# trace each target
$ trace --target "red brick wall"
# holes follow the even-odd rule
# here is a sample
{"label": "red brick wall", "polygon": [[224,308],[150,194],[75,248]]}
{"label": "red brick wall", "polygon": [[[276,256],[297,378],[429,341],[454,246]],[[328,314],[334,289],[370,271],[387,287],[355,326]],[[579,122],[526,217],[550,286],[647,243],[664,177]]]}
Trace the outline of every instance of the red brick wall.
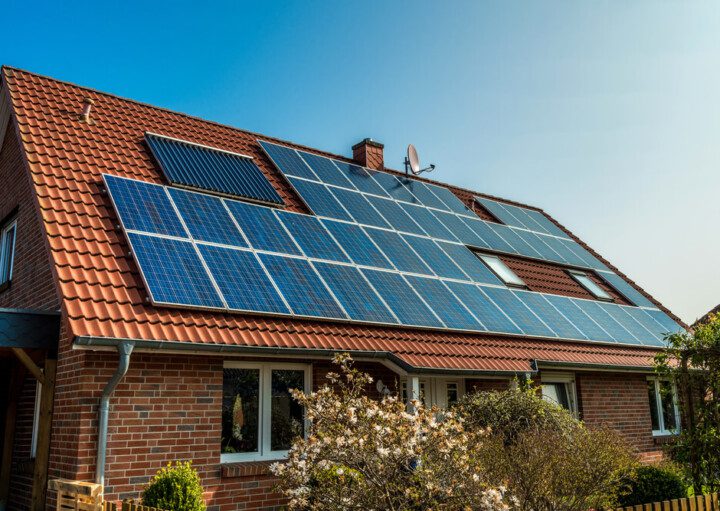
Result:
{"label": "red brick wall", "polygon": [[465,382],[465,391],[468,393],[475,391],[482,392],[501,391],[508,390],[510,387],[511,380],[505,379],[467,379]]}
{"label": "red brick wall", "polygon": [[589,425],[608,425],[620,432],[641,454],[644,460],[658,459],[663,456],[661,448],[655,444],[652,434],[646,375],[626,373],[576,373],[576,384],[580,404],[581,418]]}
{"label": "red brick wall", "polygon": [[36,381],[33,376],[28,376],[24,382],[18,404],[13,451],[13,460],[10,485],[11,490],[8,501],[8,511],[24,511],[30,508],[30,498],[32,490],[32,476],[33,464],[30,456],[36,392]]}

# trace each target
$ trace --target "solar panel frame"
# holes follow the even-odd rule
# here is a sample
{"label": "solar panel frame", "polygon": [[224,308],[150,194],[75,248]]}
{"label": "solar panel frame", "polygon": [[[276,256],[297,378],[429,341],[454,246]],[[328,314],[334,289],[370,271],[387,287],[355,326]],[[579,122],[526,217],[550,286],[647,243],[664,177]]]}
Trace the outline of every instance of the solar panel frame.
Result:
{"label": "solar panel frame", "polygon": [[355,187],[361,192],[388,198],[390,197],[380,185],[375,180],[372,176],[378,172],[363,167],[338,160],[332,160],[348,180],[352,182]]}
{"label": "solar panel frame", "polygon": [[266,270],[296,315],[306,317],[347,320],[349,317],[332,292],[327,286],[311,262],[306,259],[279,255],[260,253],[259,257]]}
{"label": "solar panel frame", "polygon": [[467,276],[471,280],[475,282],[494,285],[505,285],[472,251],[463,244],[449,243],[451,242],[435,241],[438,245],[457,265]]}
{"label": "solar panel frame", "polygon": [[482,220],[477,221],[479,222],[469,222],[468,224],[485,243],[488,248],[502,252],[513,254],[518,253],[510,244],[506,242],[502,236],[492,228],[492,224]]}
{"label": "solar panel frame", "polygon": [[423,206],[399,202],[398,205],[424,230],[427,235],[436,239],[454,241],[458,241],[457,239],[447,227],[433,214],[432,210]]}
{"label": "solar panel frame", "polygon": [[643,327],[654,335],[655,341],[654,346],[662,347],[665,345],[664,341],[664,337],[661,326],[650,316],[642,309],[635,307],[619,305],[620,309],[630,316],[636,321],[642,325]]}
{"label": "solar panel frame", "polygon": [[250,250],[244,249],[203,244],[197,244],[198,249],[217,285],[229,309],[254,314],[262,313],[283,314],[288,315],[292,313],[291,309],[254,252]]}
{"label": "solar panel frame", "polygon": [[552,221],[543,213],[535,210],[530,209],[526,209],[525,211],[527,215],[531,217],[537,223],[543,226],[549,234],[567,239],[571,239],[568,234],[559,227]]}
{"label": "solar panel frame", "polygon": [[314,266],[350,318],[355,320],[375,323],[396,324],[400,322],[357,267],[330,263],[315,262]]}
{"label": "solar panel frame", "polygon": [[600,277],[615,290],[632,303],[640,307],[647,307],[656,308],[655,304],[643,295],[618,275],[614,273],[605,272],[597,272]]}
{"label": "solar panel frame", "polygon": [[542,294],[519,290],[512,290],[513,293],[537,316],[547,325],[552,325],[552,329],[560,338],[584,340],[586,337],[583,332],[549,302]]}
{"label": "solar panel frame", "polygon": [[352,217],[332,193],[327,186],[322,183],[299,179],[292,177],[287,178],[300,197],[303,202],[311,212],[318,216],[343,220],[352,221]]}
{"label": "solar panel frame", "polygon": [[623,311],[620,306],[614,303],[598,302],[598,305],[606,311],[610,315],[639,341],[644,344],[656,340],[655,335],[643,326],[631,316]]}
{"label": "solar panel frame", "polygon": [[226,305],[204,263],[191,240],[164,237],[150,234],[125,231],[134,259],[138,267],[151,302],[156,305],[170,305],[208,309],[225,309]]}
{"label": "solar panel frame", "polygon": [[637,345],[639,341],[635,337],[600,306],[598,302],[582,299],[572,298],[573,302],[579,307],[607,332],[608,332],[615,341],[620,343]]}
{"label": "solar panel frame", "polygon": [[212,195],[171,187],[167,191],[192,239],[202,241],[240,247],[249,247],[248,242],[238,227],[222,199]]}
{"label": "solar panel frame", "polygon": [[354,221],[360,224],[391,229],[391,225],[386,220],[375,208],[368,200],[366,196],[358,192],[340,188],[332,187],[328,187],[339,203],[341,203],[345,209],[350,215]]}
{"label": "solar panel frame", "polygon": [[487,245],[483,239],[471,228],[463,221],[462,217],[451,212],[435,211],[434,214],[453,234],[460,242],[479,248],[487,248]]}
{"label": "solar panel frame", "polygon": [[298,246],[307,257],[348,263],[351,261],[343,249],[330,234],[326,229],[323,223],[316,217],[285,211],[276,211],[275,214]]}
{"label": "solar panel frame", "polygon": [[404,326],[443,328],[444,324],[415,290],[400,273],[364,268],[360,270],[363,274]]}
{"label": "solar panel frame", "polygon": [[368,195],[366,198],[372,205],[385,219],[394,230],[401,232],[425,235],[425,231],[400,207],[400,203],[393,200]]}
{"label": "solar panel frame", "polygon": [[526,228],[528,227],[523,223],[507,208],[505,204],[489,199],[481,197],[475,197],[475,202],[491,213],[496,218],[505,225]]}
{"label": "solar panel frame", "polygon": [[356,188],[352,183],[334,163],[331,159],[318,155],[304,151],[298,150],[298,154],[302,158],[318,177],[321,182],[325,184],[329,184],[353,190]]}
{"label": "solar panel frame", "polygon": [[276,167],[286,176],[292,176],[307,179],[318,182],[321,180],[318,177],[300,156],[296,150],[285,146],[260,140],[259,143],[264,152]]}
{"label": "solar panel frame", "polygon": [[[133,231],[187,238],[188,234],[165,188],[161,185],[104,174],[103,176],[105,184],[116,212],[124,229]],[[134,194],[140,195],[141,190],[142,200],[136,200]]]}
{"label": "solar panel frame", "polygon": [[161,170],[171,184],[200,189],[232,196],[236,196],[260,202],[279,205],[283,204],[283,200],[260,168],[256,165],[251,156],[146,131],[145,140]]}
{"label": "solar panel frame", "polygon": [[378,172],[372,176],[380,187],[393,199],[414,204],[422,204],[420,200],[415,197],[405,186],[397,176],[384,172]]}
{"label": "solar panel frame", "polygon": [[272,209],[237,201],[226,200],[225,202],[231,214],[249,242],[252,248],[267,251],[287,254],[302,255],[302,251],[290,234],[284,229],[283,225]]}
{"label": "solar panel frame", "polygon": [[392,264],[375,243],[359,225],[327,219],[322,219],[321,221],[330,234],[350,258],[356,265],[381,268],[386,269],[395,269]]}
{"label": "solar panel frame", "polygon": [[545,299],[550,303],[579,329],[588,340],[611,343],[617,343],[615,339],[576,304],[570,297],[555,295],[544,295]]}
{"label": "solar panel frame", "polygon": [[436,276],[454,279],[465,280],[469,278],[463,271],[432,239],[405,234],[401,236],[404,240],[415,252],[432,271]]}
{"label": "solar panel frame", "polygon": [[423,182],[416,179],[399,177],[398,178],[401,182],[419,202],[417,204],[427,207],[443,210],[449,210],[446,204],[435,195]]}
{"label": "solar panel frame", "polygon": [[491,300],[481,291],[481,287],[473,284],[467,283],[446,281],[445,284],[453,293],[478,320],[486,330],[493,332],[508,334],[523,334],[522,330]]}
{"label": "solar panel frame", "polygon": [[665,312],[658,309],[642,309],[645,313],[649,315],[653,320],[660,324],[662,328],[667,329],[663,334],[683,332],[684,328],[667,315]]}
{"label": "solar panel frame", "polygon": [[445,204],[447,210],[458,214],[473,217],[477,215],[470,209],[452,192],[446,188],[426,181],[425,184],[429,190]]}
{"label": "solar panel frame", "polygon": [[556,338],[559,336],[536,315],[515,295],[508,288],[490,287],[483,286],[481,289],[496,305],[504,311],[523,332],[524,334],[548,338]]}
{"label": "solar panel frame", "polygon": [[434,275],[431,270],[404,240],[398,232],[366,227],[365,231],[375,243],[377,247],[381,250],[387,259],[391,261],[395,268],[404,272],[426,275]]}
{"label": "solar panel frame", "polygon": [[447,327],[462,330],[477,330],[479,326],[483,331],[485,328],[478,320],[452,292],[444,284],[442,280],[432,278],[410,275],[404,275],[407,281],[423,298]]}

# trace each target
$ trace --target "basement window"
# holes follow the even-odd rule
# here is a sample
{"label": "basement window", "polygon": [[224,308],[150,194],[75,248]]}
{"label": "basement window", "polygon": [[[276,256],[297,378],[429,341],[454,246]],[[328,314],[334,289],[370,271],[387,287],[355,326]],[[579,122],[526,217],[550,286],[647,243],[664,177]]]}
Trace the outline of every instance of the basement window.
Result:
{"label": "basement window", "polygon": [[654,436],[664,436],[677,434],[679,430],[680,418],[677,396],[677,391],[675,386],[671,381],[662,379],[655,377],[648,377],[648,394],[651,414],[652,428]]}
{"label": "basement window", "polygon": [[12,218],[11,220],[4,223],[0,230],[0,290],[8,285],[12,278],[14,259],[15,245],[17,226],[17,218]]}
{"label": "basement window", "polygon": [[310,390],[310,366],[303,364],[283,364],[226,362],[224,369],[222,414],[221,462],[226,463],[263,460],[281,459],[286,456],[293,440],[299,436],[304,436],[306,429],[303,409],[291,396],[290,389]]}
{"label": "basement window", "polygon": [[597,299],[605,301],[613,301],[612,297],[597,284],[593,281],[587,273],[573,270],[569,270],[568,272],[575,281],[577,282],[586,290]]}
{"label": "basement window", "polygon": [[477,254],[480,259],[508,286],[521,287],[527,287],[524,281],[513,272],[498,256],[486,254]]}

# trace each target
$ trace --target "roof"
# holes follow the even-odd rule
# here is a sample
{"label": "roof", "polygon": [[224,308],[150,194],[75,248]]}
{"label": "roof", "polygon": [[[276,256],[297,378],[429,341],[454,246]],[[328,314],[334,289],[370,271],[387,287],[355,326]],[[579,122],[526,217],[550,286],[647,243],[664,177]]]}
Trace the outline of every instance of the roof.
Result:
{"label": "roof", "polygon": [[694,322],[692,326],[693,327],[694,327],[707,322],[709,319],[711,315],[715,315],[719,313],[720,313],[720,304],[719,304]]}
{"label": "roof", "polygon": [[[5,66],[1,79],[12,103],[12,114],[36,192],[40,216],[46,232],[64,314],[71,337],[78,339],[133,339],[190,343],[196,346],[217,345],[253,348],[352,350],[390,354],[414,368],[426,368],[479,371],[528,371],[536,359],[562,363],[647,367],[652,364],[653,350],[569,342],[362,325],[163,308],[148,304],[141,279],[107,195],[103,193],[102,174],[111,174],[160,183],[164,180],[143,142],[145,132],[153,132],[252,156],[291,210],[306,212],[305,207],[259,147],[257,140],[272,138],[114,96]],[[92,124],[78,121],[85,97],[93,100]],[[478,193],[448,186],[458,196],[469,203]],[[612,269],[616,269],[574,236],[572,237]],[[309,148],[301,147],[314,153],[352,160]],[[280,141],[294,148],[302,146]]]}

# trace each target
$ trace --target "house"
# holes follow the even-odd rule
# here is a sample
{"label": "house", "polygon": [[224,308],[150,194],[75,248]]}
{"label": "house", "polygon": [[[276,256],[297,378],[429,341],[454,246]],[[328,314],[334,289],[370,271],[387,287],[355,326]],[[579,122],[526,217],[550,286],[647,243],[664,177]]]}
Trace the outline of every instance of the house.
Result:
{"label": "house", "polygon": [[515,377],[529,376],[541,384],[543,393],[591,424],[608,424],[620,430],[647,459],[657,458],[677,419],[672,400],[663,400],[650,366],[665,334],[685,326],[671,312],[541,209],[386,169],[382,145],[367,138],[354,146],[350,159],[11,68],[4,67],[0,93],[0,326],[0,376],[4,381],[0,413],[4,441],[0,471],[0,508],[11,510],[45,508],[46,479],[55,477],[102,482],[108,500],[135,498],[157,469],[173,459],[191,459],[203,479],[210,510],[259,509],[282,505],[267,469],[270,460],[281,459],[293,437],[304,432],[302,412],[289,397],[287,389],[322,385],[333,353],[348,352],[378,383],[372,393],[396,392],[448,407],[465,392],[508,388]]}
{"label": "house", "polygon": [[720,313],[720,305],[717,305],[712,309],[698,319],[691,325],[692,327],[693,328],[699,325],[706,323],[710,318],[710,316]]}

